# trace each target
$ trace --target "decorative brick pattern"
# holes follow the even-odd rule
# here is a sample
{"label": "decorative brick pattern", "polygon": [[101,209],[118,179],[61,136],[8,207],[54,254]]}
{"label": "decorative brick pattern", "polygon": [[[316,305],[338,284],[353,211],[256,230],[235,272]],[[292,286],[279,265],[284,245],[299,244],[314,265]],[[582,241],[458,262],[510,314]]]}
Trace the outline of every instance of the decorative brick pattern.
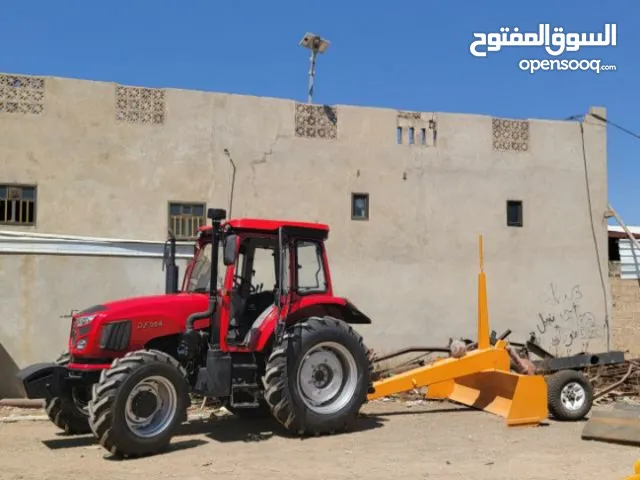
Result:
{"label": "decorative brick pattern", "polygon": [[41,115],[44,111],[45,83],[44,78],[13,75],[0,75],[0,113]]}
{"label": "decorative brick pattern", "polygon": [[296,104],[295,117],[295,133],[297,137],[328,139],[337,139],[337,113],[335,108],[320,105]]}
{"label": "decorative brick pattern", "polygon": [[162,89],[154,89],[148,88],[116,86],[116,121],[123,122],[141,124],[164,124],[165,120],[165,91]]}
{"label": "decorative brick pattern", "polygon": [[529,122],[525,120],[516,120],[496,119],[494,118],[492,122],[493,146],[494,150],[523,152],[528,150],[529,138]]}

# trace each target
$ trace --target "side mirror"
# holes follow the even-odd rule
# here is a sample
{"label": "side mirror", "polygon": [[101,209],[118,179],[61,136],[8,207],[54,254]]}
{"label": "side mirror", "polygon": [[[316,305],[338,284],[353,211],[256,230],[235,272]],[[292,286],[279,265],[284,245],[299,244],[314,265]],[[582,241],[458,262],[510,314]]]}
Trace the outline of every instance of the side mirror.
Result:
{"label": "side mirror", "polygon": [[229,266],[234,264],[236,259],[236,251],[237,235],[229,235],[226,239],[224,243],[223,252],[223,262],[225,266]]}

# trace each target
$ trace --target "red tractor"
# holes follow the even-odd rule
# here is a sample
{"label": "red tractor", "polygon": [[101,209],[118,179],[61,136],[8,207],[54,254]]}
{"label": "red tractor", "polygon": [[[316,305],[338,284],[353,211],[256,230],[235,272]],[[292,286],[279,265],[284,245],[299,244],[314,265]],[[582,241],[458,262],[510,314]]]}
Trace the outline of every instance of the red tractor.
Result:
{"label": "red tractor", "polygon": [[[49,416],[56,425],[71,434],[93,432],[106,450],[123,457],[150,455],[167,447],[178,426],[185,420],[191,392],[215,400],[238,416],[271,415],[286,428],[300,435],[340,432],[351,427],[372,386],[372,364],[360,335],[349,324],[371,324],[371,320],[346,299],[334,296],[325,245],[329,230],[324,224],[248,219],[227,220],[224,209],[208,209],[211,225],[200,228],[194,254],[185,272],[182,291],[162,295],[127,299],[96,305],[72,316],[68,355],[54,363],[32,365],[17,373],[29,398],[45,398]],[[173,260],[167,273],[168,285],[178,281]]]}

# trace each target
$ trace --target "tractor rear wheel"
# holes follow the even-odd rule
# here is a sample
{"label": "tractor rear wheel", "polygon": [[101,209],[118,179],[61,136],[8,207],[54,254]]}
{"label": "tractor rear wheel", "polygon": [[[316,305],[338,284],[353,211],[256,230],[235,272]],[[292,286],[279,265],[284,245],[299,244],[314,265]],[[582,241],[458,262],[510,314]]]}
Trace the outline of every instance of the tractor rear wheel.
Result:
{"label": "tractor rear wheel", "polygon": [[[90,392],[89,387],[84,388],[81,386],[74,387],[65,395],[45,398],[45,411],[52,423],[65,432],[66,435],[79,435],[91,433],[91,429],[89,425],[87,405]],[[64,353],[54,362],[58,365],[67,365],[70,361],[70,353]]]}
{"label": "tractor rear wheel", "polygon": [[280,344],[275,346],[268,360],[263,381],[265,389],[264,397],[277,421],[289,430],[301,435],[313,435],[328,434],[346,431],[353,427],[361,407],[365,403],[372,376],[372,366],[361,336],[343,321],[330,317],[313,317],[289,328]]}
{"label": "tractor rear wheel", "polygon": [[92,398],[89,404],[89,422],[94,433],[103,447],[114,455],[121,457],[136,457],[154,454],[164,450],[169,444],[174,433],[187,416],[187,409],[190,405],[189,386],[184,368],[173,357],[156,350],[142,350],[128,353],[123,357],[115,360],[109,369],[103,371],[99,382],[94,385]]}

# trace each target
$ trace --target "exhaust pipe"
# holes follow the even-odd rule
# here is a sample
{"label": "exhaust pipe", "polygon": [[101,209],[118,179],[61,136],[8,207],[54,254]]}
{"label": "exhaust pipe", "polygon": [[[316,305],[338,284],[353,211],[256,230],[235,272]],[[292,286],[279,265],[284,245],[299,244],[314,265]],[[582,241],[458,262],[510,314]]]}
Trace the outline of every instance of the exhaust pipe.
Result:
{"label": "exhaust pipe", "polygon": [[194,331],[194,321],[204,319],[211,318],[211,335],[210,342],[214,339],[216,331],[220,328],[214,326],[214,316],[217,304],[217,286],[218,268],[219,246],[221,233],[220,230],[221,223],[226,217],[226,211],[223,209],[213,209],[208,209],[207,215],[212,221],[212,241],[211,276],[209,290],[209,306],[206,311],[195,313],[189,316],[186,322],[186,328],[185,333],[190,334]]}
{"label": "exhaust pipe", "polygon": [[165,288],[165,294],[174,294],[178,292],[178,286],[179,268],[176,264],[176,241],[175,236],[171,230],[169,230],[169,238],[165,244],[163,264],[164,268],[166,265]]}

